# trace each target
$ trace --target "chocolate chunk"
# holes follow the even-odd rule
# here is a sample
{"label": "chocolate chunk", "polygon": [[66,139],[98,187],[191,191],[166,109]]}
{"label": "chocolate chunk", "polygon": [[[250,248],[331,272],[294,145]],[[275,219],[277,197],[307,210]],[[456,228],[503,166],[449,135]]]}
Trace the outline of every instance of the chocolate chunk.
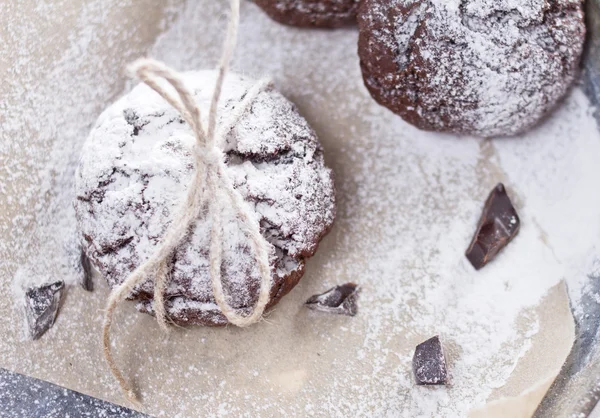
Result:
{"label": "chocolate chunk", "polygon": [[91,263],[84,250],[82,248],[80,256],[80,261],[82,269],[82,274],[80,283],[83,288],[88,291],[94,291],[94,286],[92,278],[92,270]]}
{"label": "chocolate chunk", "polygon": [[447,382],[447,372],[446,363],[439,336],[435,336],[417,346],[413,358],[413,371],[417,385],[445,385]]}
{"label": "chocolate chunk", "polygon": [[86,291],[93,291],[93,285],[92,276],[93,272],[91,262],[87,256],[83,248],[79,243],[79,236],[74,236],[73,239],[68,242],[65,248],[68,258],[69,274],[72,274],[75,278],[78,284]]}
{"label": "chocolate chunk", "polygon": [[322,294],[314,295],[307,300],[305,304],[307,307],[314,310],[351,316],[355,316],[358,310],[357,300],[360,287],[353,283],[347,283],[332,288]]}
{"label": "chocolate chunk", "polygon": [[61,291],[64,287],[64,281],[58,281],[53,283],[30,288],[26,290],[25,305],[26,317],[31,338],[35,340],[39,338],[53,325],[58,309]]}
{"label": "chocolate chunk", "polygon": [[520,224],[520,220],[507,194],[503,184],[499,183],[492,191],[487,200],[474,237],[469,247],[466,252],[466,256],[471,263],[476,269],[480,269],[496,256],[498,252],[502,249],[515,237],[519,230]]}

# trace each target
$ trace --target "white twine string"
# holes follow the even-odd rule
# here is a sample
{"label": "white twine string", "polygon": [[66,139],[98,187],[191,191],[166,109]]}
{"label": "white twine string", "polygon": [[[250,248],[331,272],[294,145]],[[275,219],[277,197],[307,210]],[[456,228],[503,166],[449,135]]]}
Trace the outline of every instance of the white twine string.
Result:
{"label": "white twine string", "polygon": [[[189,233],[202,208],[207,204],[211,221],[210,246],[210,274],[215,301],[229,322],[240,327],[248,326],[259,321],[270,299],[271,279],[271,269],[269,258],[271,247],[261,234],[259,223],[240,194],[235,190],[227,172],[221,147],[225,137],[249,108],[259,94],[270,86],[270,80],[261,80],[248,90],[242,101],[236,106],[230,119],[216,132],[216,121],[217,107],[223,84],[235,46],[239,21],[239,0],[231,0],[231,14],[208,117],[208,125],[206,131],[202,123],[200,109],[179,74],[162,63],[151,59],[141,59],[130,65],[130,71],[159,94],[172,106],[179,111],[194,132],[196,141],[193,152],[195,168],[193,177],[186,196],[179,207],[155,252],[129,275],[125,281],[112,291],[108,299],[103,328],[104,355],[112,373],[129,399],[137,403],[138,399],[132,386],[118,367],[112,354],[110,340],[110,330],[115,309],[119,303],[128,297],[137,285],[150,278],[154,278],[154,309],[158,323],[163,330],[167,330],[167,317],[164,304],[164,293],[168,279],[169,261],[174,251]],[[251,250],[255,256],[261,280],[258,299],[251,313],[246,316],[240,314],[228,303],[221,280],[221,265],[223,233],[221,217],[224,209],[229,206],[237,213],[241,231],[249,238]]]}

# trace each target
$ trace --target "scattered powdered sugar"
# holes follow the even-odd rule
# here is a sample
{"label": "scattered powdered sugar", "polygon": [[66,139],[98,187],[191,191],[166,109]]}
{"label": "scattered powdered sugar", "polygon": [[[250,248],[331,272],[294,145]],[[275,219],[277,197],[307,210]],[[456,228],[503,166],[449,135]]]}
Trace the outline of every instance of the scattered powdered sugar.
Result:
{"label": "scattered powdered sugar", "polygon": [[[600,205],[600,195],[594,191],[599,173],[596,164],[600,149],[600,139],[596,132],[596,124],[587,100],[577,89],[572,96],[558,111],[555,118],[565,117],[570,123],[561,124],[555,120],[549,121],[528,135],[525,140],[512,139],[495,143],[500,163],[508,176],[519,179],[519,183],[514,185],[519,189],[519,195],[525,197],[527,204],[538,208],[534,221],[539,231],[542,242],[552,250],[552,256],[560,261],[560,274],[566,279],[575,315],[581,315],[578,301],[592,287],[597,290],[597,283],[591,283],[600,277],[598,265],[600,218],[594,209]],[[549,138],[560,138],[553,141]]]}
{"label": "scattered powdered sugar", "polygon": [[[256,78],[271,74],[279,91],[295,103],[324,143],[325,160],[335,173],[339,211],[335,226],[307,267],[307,275],[270,317],[268,321],[246,330],[189,329],[171,337],[167,354],[159,354],[160,342],[133,344],[146,367],[137,374],[147,410],[154,416],[363,416],[458,417],[483,404],[495,388],[503,386],[540,326],[540,320],[532,310],[552,286],[567,279],[575,302],[586,285],[600,239],[599,195],[595,184],[600,176],[600,136],[583,92],[575,89],[545,123],[522,137],[490,141],[422,132],[376,104],[363,86],[356,53],[357,33],[352,29],[335,31],[299,30],[276,24],[254,5],[245,2],[243,8],[235,71]],[[63,275],[56,265],[68,265],[69,252],[64,249],[74,231],[74,171],[83,139],[99,112],[121,88],[110,82],[114,71],[92,72],[83,70],[84,62],[100,69],[104,61],[83,45],[83,38],[97,43],[95,22],[104,18],[105,3],[92,3],[73,36],[72,45],[45,83],[28,85],[34,105],[0,109],[3,138],[18,138],[31,122],[40,134],[29,144],[1,141],[0,199],[15,210],[1,215],[2,288],[8,289],[18,265],[24,273],[13,282],[18,289],[25,278]],[[107,370],[101,369],[101,352],[88,350],[90,332],[100,330],[102,314],[85,311],[85,305],[101,306],[103,293],[86,294],[69,291],[65,308],[51,331],[36,344],[16,342],[12,309],[0,308],[13,320],[0,325],[6,340],[0,343],[1,366],[33,374],[119,402],[120,395]],[[180,7],[178,19],[158,39],[150,54],[182,71],[210,68],[216,63],[222,39],[226,2],[190,1]],[[495,260],[478,273],[473,270],[463,254],[475,229],[485,197],[498,181],[504,182],[521,218],[521,232]],[[415,345],[440,333],[452,381],[448,387],[416,388],[411,373],[411,359]],[[309,296],[351,279],[362,286],[357,317],[333,317],[302,310],[301,303]],[[131,314],[122,333],[144,324],[144,334],[156,332],[148,317]],[[79,312],[89,313],[92,329],[82,327]],[[52,346],[68,350],[69,356],[49,356]],[[111,33],[114,44],[133,35]],[[36,221],[32,242],[26,239]],[[19,195],[24,203],[13,205]]]}
{"label": "scattered powdered sugar", "polygon": [[[69,7],[67,1],[48,2],[40,1],[25,7],[11,2],[0,3],[0,14],[10,20],[0,33],[0,72],[5,72],[0,104],[0,253],[0,271],[4,277],[16,278],[2,284],[6,294],[13,294],[16,306],[21,309],[25,290],[28,286],[51,282],[59,278],[72,285],[79,279],[79,253],[75,239],[76,230],[72,201],[74,172],[82,143],[79,139],[85,136],[101,108],[124,87],[114,75],[120,71],[120,60],[127,62],[137,57],[145,35],[137,31],[139,25],[133,22],[129,28],[117,27],[105,33],[100,47],[96,36],[117,13],[131,10],[132,6],[123,4],[111,10],[102,0]],[[93,56],[119,39],[129,41],[132,48],[121,56],[107,59]],[[149,16],[148,24],[163,27],[174,14],[169,8],[173,2],[168,0],[163,7],[165,13],[158,22]],[[60,19],[62,27],[69,27],[69,31],[57,31],[52,19]]]}
{"label": "scattered powdered sugar", "polygon": [[[184,197],[193,172],[192,150],[195,140],[192,130],[173,107],[147,86],[140,84],[104,112],[93,129],[83,149],[77,177],[75,207],[85,250],[95,265],[112,286],[122,283],[134,269],[152,255],[171,221],[174,212]],[[334,188],[330,170],[324,166],[322,150],[314,132],[289,101],[271,88],[260,93],[244,114],[223,139],[229,178],[253,212],[264,236],[272,246],[275,300],[294,286],[283,286],[286,281],[296,282],[304,270],[304,258],[313,254],[321,237],[330,229],[335,215]],[[205,210],[200,216],[190,234],[174,253],[165,296],[168,316],[178,322],[223,324],[227,322],[222,314],[215,315],[213,307],[209,303],[212,319],[204,312],[194,312],[198,304],[185,302],[214,302],[209,271],[209,255],[212,215]],[[251,309],[258,297],[260,274],[248,237],[242,232],[237,213],[228,205],[221,212],[223,231],[223,285],[229,295],[231,307]],[[217,130],[226,125],[253,84],[251,80],[229,72],[223,86],[217,116]],[[209,112],[217,71],[201,71],[183,74],[183,79],[194,94],[203,116]],[[149,281],[141,285],[135,297],[143,300],[142,310],[150,310],[154,284]]]}

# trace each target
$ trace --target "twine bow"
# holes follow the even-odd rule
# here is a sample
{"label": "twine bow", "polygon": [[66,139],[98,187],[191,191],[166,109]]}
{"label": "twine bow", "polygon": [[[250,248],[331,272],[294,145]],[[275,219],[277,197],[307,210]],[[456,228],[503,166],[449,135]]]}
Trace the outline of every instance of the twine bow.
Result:
{"label": "twine bow", "polygon": [[[137,403],[135,391],[117,366],[111,351],[110,332],[114,312],[118,304],[129,296],[137,285],[150,277],[154,277],[154,309],[158,323],[163,330],[167,330],[167,319],[164,303],[164,292],[167,284],[169,268],[168,262],[174,251],[186,237],[203,207],[207,204],[211,220],[210,247],[210,274],[215,301],[229,322],[240,327],[248,326],[259,321],[270,299],[271,273],[269,258],[271,247],[260,232],[259,224],[240,194],[233,188],[233,183],[227,174],[222,147],[225,137],[249,108],[259,94],[270,86],[270,80],[262,79],[249,89],[241,102],[236,106],[230,119],[217,130],[216,123],[217,107],[223,84],[235,46],[239,21],[240,0],[231,0],[231,14],[210,108],[206,130],[202,122],[200,109],[191,93],[187,88],[180,74],[160,62],[150,59],[141,59],[130,65],[129,70],[160,95],[172,106],[179,111],[194,133],[196,140],[192,154],[194,158],[194,173],[185,198],[181,203],[161,241],[152,255],[129,275],[126,280],[112,291],[109,297],[103,325],[103,337],[104,355],[112,373],[129,399]],[[249,315],[241,315],[226,301],[221,278],[221,265],[223,234],[221,215],[227,205],[233,208],[238,217],[241,230],[247,236],[256,259],[261,279],[258,301]]]}

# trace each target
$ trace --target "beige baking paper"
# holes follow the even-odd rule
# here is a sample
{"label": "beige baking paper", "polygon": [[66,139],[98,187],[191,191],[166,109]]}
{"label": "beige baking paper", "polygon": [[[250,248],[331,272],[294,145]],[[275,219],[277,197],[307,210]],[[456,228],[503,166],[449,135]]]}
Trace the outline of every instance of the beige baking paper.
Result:
{"label": "beige baking paper", "polygon": [[[348,244],[366,238],[377,239],[387,226],[372,223],[371,211],[382,208],[359,206],[362,200],[351,194],[352,185],[345,184],[339,203],[339,221],[309,263],[304,279],[272,312],[265,321],[248,329],[175,329],[165,337],[151,317],[137,313],[131,304],[125,304],[117,314],[115,332],[118,358],[145,398],[142,410],[155,416],[284,416],[341,416],[394,415],[415,405],[409,394],[388,390],[410,380],[410,357],[416,344],[429,337],[435,326],[403,333],[374,331],[366,319],[379,304],[390,302],[375,298],[365,273],[376,256],[365,246]],[[147,0],[62,1],[49,8],[34,0],[24,0],[17,6],[8,1],[0,6],[0,19],[10,24],[0,26],[0,98],[0,124],[6,124],[36,108],[36,93],[64,98],[64,92],[53,92],[51,73],[58,67],[66,80],[72,79],[73,103],[56,103],[56,115],[71,105],[81,107],[81,127],[87,130],[104,107],[122,92],[125,86],[124,65],[147,52],[158,34],[169,26],[177,13],[187,13],[182,1],[158,2]],[[49,381],[115,403],[127,405],[103,360],[100,339],[103,310],[108,291],[102,280],[96,280],[96,290],[90,294],[77,287],[68,288],[55,327],[37,342],[22,339],[22,321],[11,299],[13,275],[43,244],[43,235],[37,234],[37,216],[53,194],[18,197],[21,191],[41,183],[37,170],[46,163],[41,152],[28,153],[28,147],[50,151],[65,134],[58,125],[52,135],[40,136],[47,115],[41,114],[25,123],[19,139],[0,131],[1,141],[21,141],[28,146],[13,148],[10,154],[1,155],[0,178],[11,178],[11,161],[30,167],[31,175],[18,177],[0,195],[0,238],[5,244],[0,249],[0,367]],[[369,124],[378,123],[361,114],[361,101],[356,102],[354,112],[345,115],[334,112],[340,102],[347,100],[348,91],[328,91],[319,97],[305,95],[299,85],[306,80],[295,75],[300,67],[284,62],[285,52],[277,49],[278,39],[274,39],[272,71],[284,93],[294,101],[319,134],[325,148],[327,161],[342,184],[355,167],[378,163],[365,160]],[[523,313],[521,327],[526,331],[537,317],[540,331],[532,337],[532,346],[519,361],[507,383],[490,395],[490,402],[509,397],[519,410],[530,412],[544,390],[527,391],[555,375],[567,354],[573,338],[573,326],[563,285],[554,286],[540,305]],[[357,318],[315,314],[301,305],[311,295],[325,290],[329,286],[351,280],[364,286]],[[493,146],[483,141],[479,157],[482,177],[471,188],[472,196],[483,196],[504,175],[493,159]],[[213,59],[204,65],[213,65],[222,35],[216,28],[213,24],[206,39],[190,26],[191,39],[180,47],[190,54],[198,53],[198,62],[209,55]],[[452,209],[460,203],[462,196],[444,196],[438,183],[421,192],[439,206],[438,216],[456,216]],[[403,198],[405,190],[372,190],[395,204],[381,212],[382,220],[389,211],[410,211],[414,202]],[[434,266],[426,265],[427,254],[415,254],[415,264],[397,274],[417,284],[423,274],[432,274]],[[201,25],[224,20],[225,5],[213,0],[206,0]],[[320,31],[324,45],[343,35]],[[97,85],[104,95],[87,94],[86,85]],[[459,355],[449,340],[449,365]],[[78,49],[97,58],[88,62],[78,57]],[[241,13],[259,13],[253,5],[245,4]],[[302,42],[302,34],[290,28],[290,37]],[[242,36],[253,37],[253,32],[242,26]],[[432,389],[432,396],[447,396],[440,389]],[[349,74],[358,76],[357,59]],[[259,62],[249,62],[247,68],[261,68]],[[367,341],[373,334],[381,337],[380,341]],[[449,388],[448,402],[457,402]],[[354,50],[344,52],[349,59],[356,54]]]}
{"label": "beige baking paper", "polygon": [[[484,407],[475,409],[469,414],[469,418],[530,418],[557,375],[560,369],[560,364],[569,352],[574,336],[574,325],[564,284],[560,284],[551,290],[547,296],[537,309],[541,319],[540,330],[533,342],[533,346],[519,362],[507,384],[497,390],[490,398],[489,404]],[[532,376],[539,380],[532,384]]]}

